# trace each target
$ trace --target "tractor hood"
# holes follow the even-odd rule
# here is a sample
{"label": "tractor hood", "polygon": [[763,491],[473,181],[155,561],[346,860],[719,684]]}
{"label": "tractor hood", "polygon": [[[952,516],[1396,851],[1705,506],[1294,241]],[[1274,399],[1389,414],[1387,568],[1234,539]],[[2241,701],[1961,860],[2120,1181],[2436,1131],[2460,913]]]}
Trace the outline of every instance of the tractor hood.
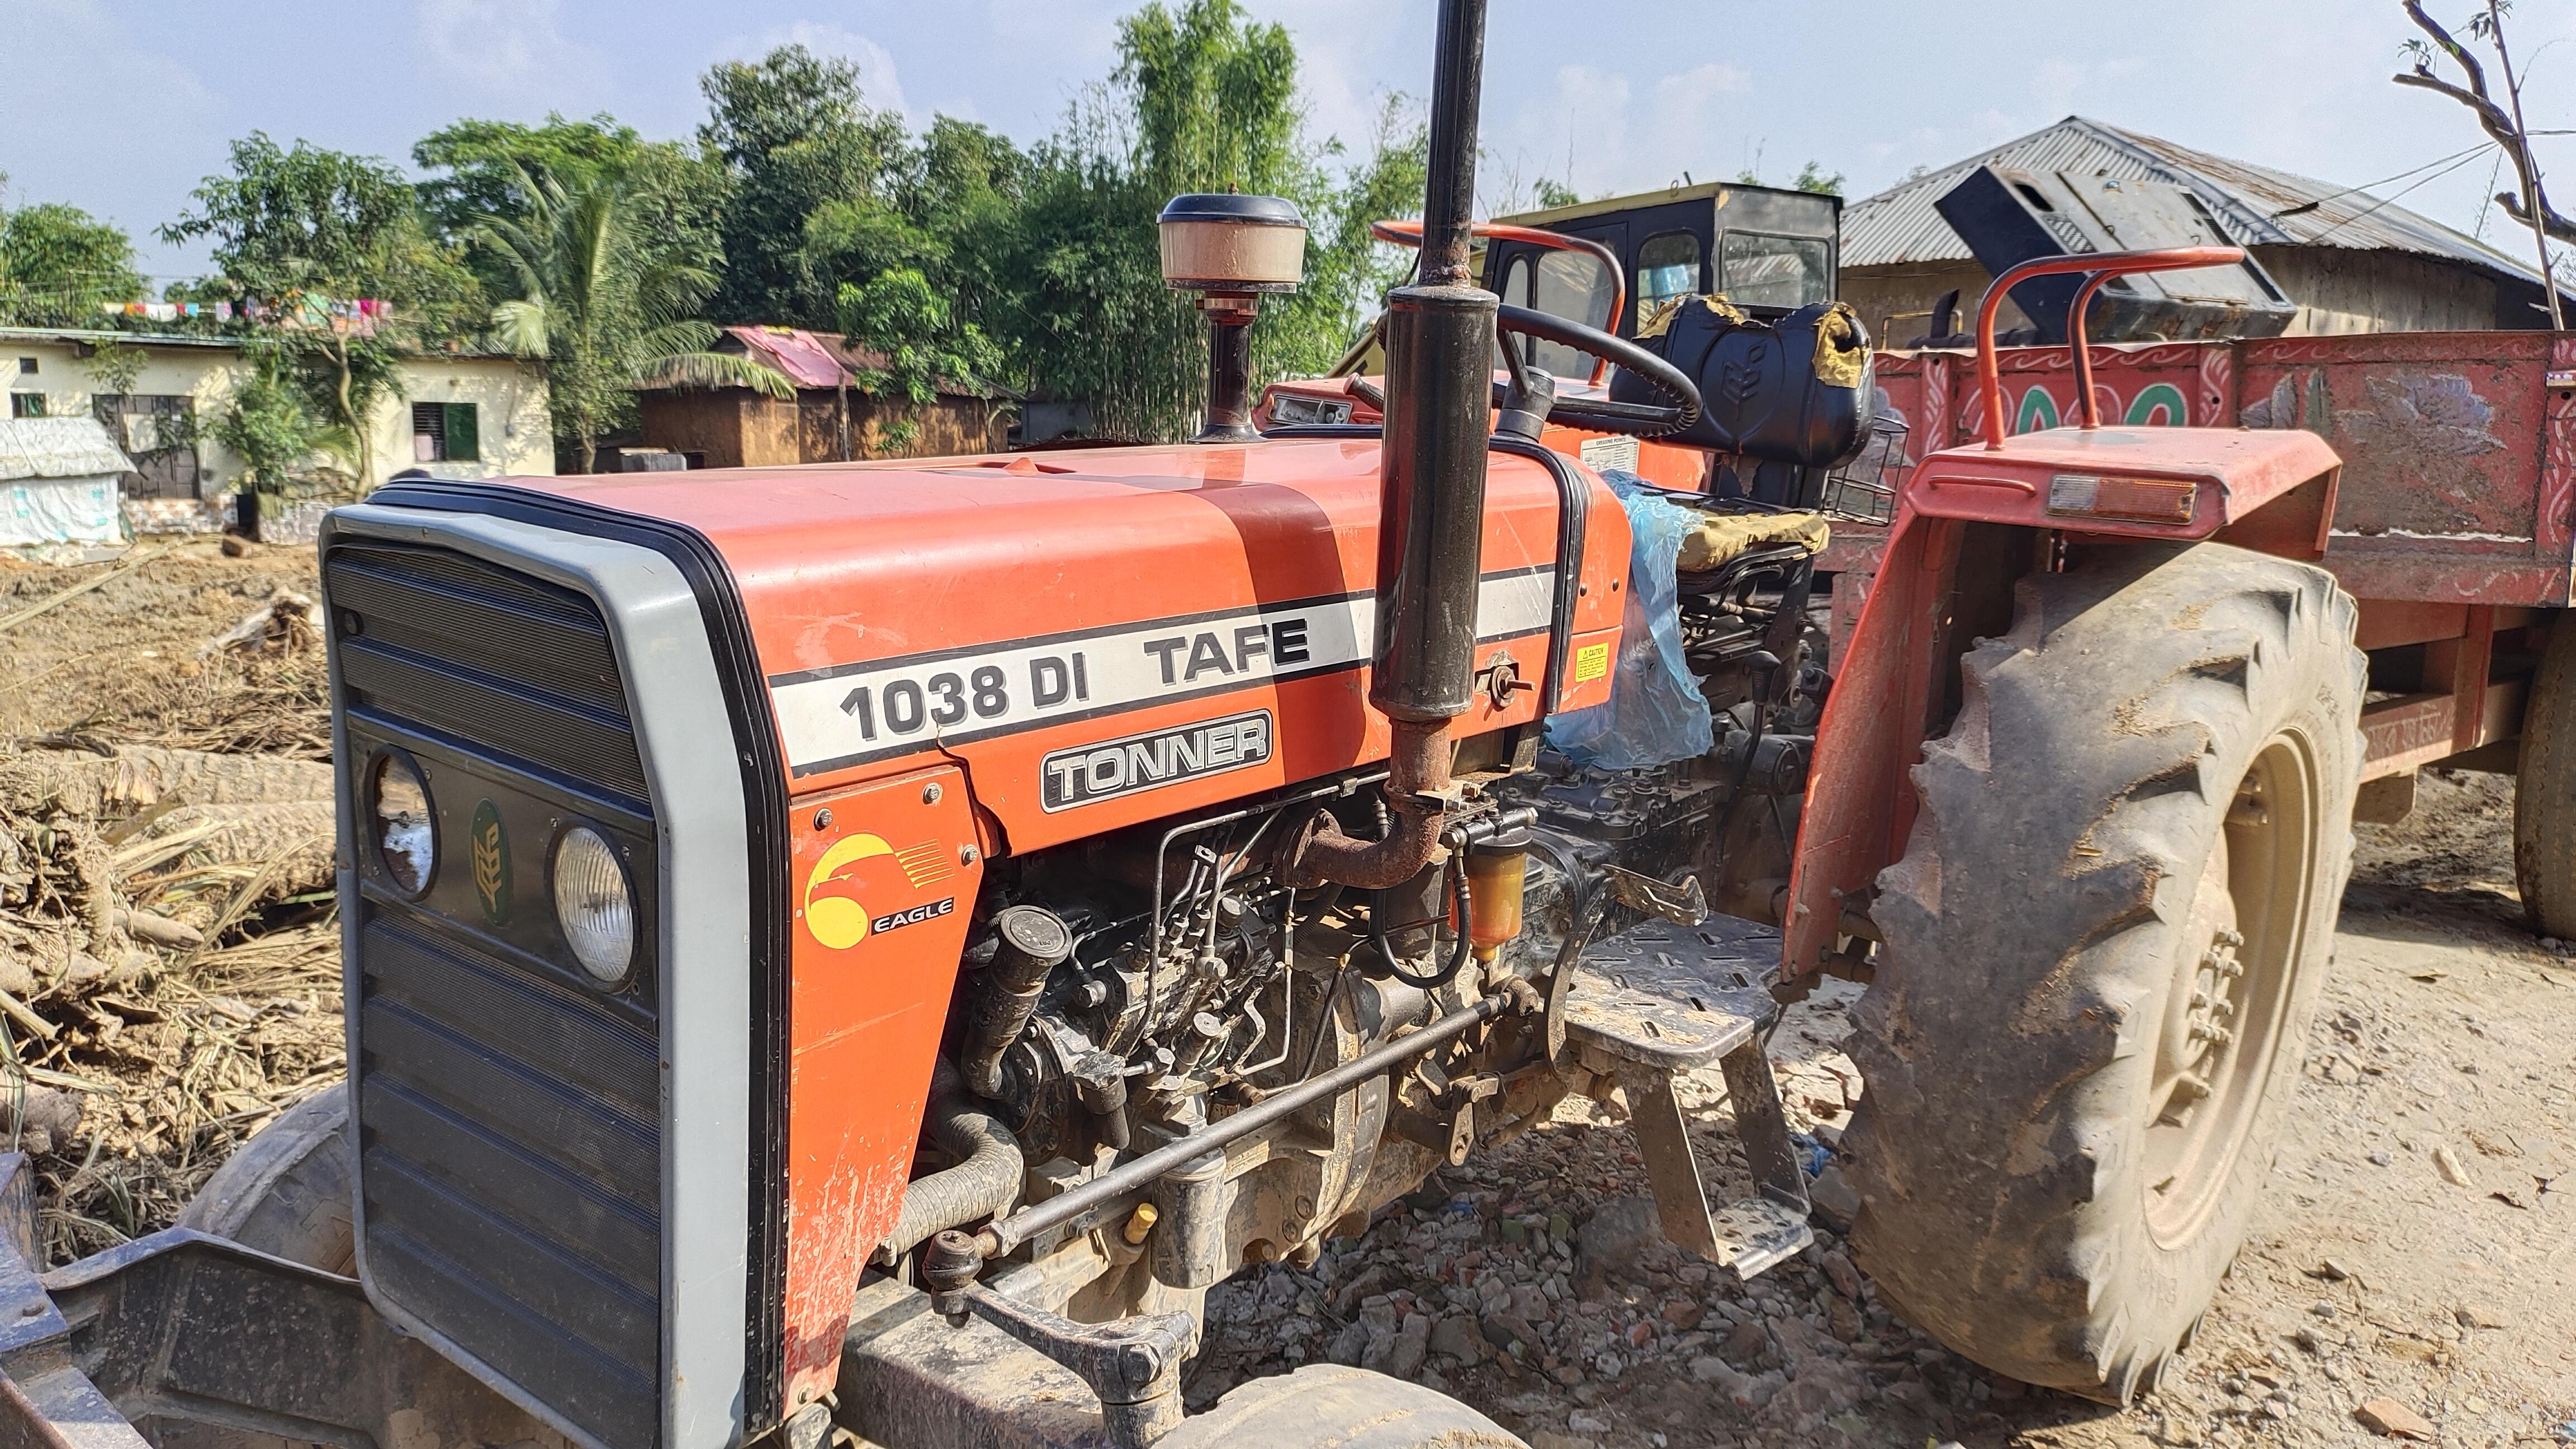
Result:
{"label": "tractor hood", "polygon": [[[547,522],[576,532],[602,511],[675,523],[703,537],[730,572],[757,655],[791,792],[800,796],[946,761],[961,762],[1004,847],[1023,850],[1341,770],[1385,755],[1387,722],[1365,704],[1377,622],[1379,442],[1360,437],[716,471],[395,485],[375,501],[481,513],[555,498]],[[1606,701],[1624,597],[1629,528],[1613,494],[1578,462],[1497,451],[1491,456],[1477,618],[1479,670],[1507,656],[1523,688],[1479,697],[1459,729],[1462,738],[1535,719],[1552,685],[1559,711]]]}

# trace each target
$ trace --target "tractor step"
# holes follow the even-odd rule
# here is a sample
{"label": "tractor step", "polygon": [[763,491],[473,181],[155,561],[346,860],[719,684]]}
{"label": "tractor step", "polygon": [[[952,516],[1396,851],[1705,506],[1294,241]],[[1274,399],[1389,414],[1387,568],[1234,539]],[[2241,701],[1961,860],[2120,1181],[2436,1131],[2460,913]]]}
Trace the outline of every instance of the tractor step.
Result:
{"label": "tractor step", "polygon": [[1631,1062],[1678,1071],[1694,1070],[1741,1046],[1777,1008],[1764,983],[1779,961],[1780,939],[1777,930],[1725,916],[1710,916],[1697,926],[1652,919],[1584,947],[1564,1004],[1568,1040]]}
{"label": "tractor step", "polygon": [[[1636,1139],[1667,1238],[1750,1279],[1813,1243],[1805,1185],[1760,1031],[1778,1009],[1764,984],[1780,957],[1777,931],[1729,917],[1711,916],[1694,925],[1653,918],[1582,949],[1562,1007],[1567,1042],[1591,1069],[1614,1076],[1625,1089]],[[1721,1065],[1741,1142],[1757,1193],[1711,1211],[1673,1078],[1714,1061]]]}

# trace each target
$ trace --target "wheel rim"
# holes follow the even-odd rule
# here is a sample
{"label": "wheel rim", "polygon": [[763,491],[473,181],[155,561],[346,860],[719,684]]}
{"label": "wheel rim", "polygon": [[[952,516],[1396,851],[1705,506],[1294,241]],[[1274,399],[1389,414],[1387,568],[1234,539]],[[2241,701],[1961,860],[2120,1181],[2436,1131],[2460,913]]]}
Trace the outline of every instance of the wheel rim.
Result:
{"label": "wheel rim", "polygon": [[2315,867],[2318,831],[2314,762],[2303,739],[2285,732],[2268,740],[2238,784],[2185,918],[2157,1043],[2145,1114],[2144,1187],[2148,1230],[2169,1249],[2190,1240],[2222,1201],[2270,1083],[2298,970]]}

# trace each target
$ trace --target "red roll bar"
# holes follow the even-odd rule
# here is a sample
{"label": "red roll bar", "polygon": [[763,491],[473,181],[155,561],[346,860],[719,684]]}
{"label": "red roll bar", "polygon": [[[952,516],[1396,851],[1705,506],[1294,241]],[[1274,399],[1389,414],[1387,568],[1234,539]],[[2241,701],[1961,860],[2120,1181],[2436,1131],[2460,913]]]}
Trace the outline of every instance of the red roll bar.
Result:
{"label": "red roll bar", "polygon": [[2082,429],[2097,429],[2100,425],[2084,324],[2086,308],[2099,288],[2114,277],[2127,274],[2234,264],[2244,261],[2245,251],[2235,247],[2193,247],[2124,252],[2083,254],[2036,259],[2010,268],[1989,287],[1980,306],[1977,335],[1979,375],[1984,394],[1987,450],[2002,450],[2007,428],[2007,412],[2002,393],[1999,360],[1994,341],[1994,324],[2002,302],[2016,284],[2035,276],[2075,273],[2088,274],[2070,308],[2068,324]]}

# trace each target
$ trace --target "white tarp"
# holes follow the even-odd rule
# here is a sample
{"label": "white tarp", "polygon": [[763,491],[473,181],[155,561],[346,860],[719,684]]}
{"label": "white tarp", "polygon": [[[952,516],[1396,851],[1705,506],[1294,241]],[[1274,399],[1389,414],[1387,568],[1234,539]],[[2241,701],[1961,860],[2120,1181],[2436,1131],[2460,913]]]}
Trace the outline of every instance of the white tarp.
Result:
{"label": "white tarp", "polygon": [[121,490],[118,474],[94,477],[63,479],[28,479],[0,484],[0,547],[21,547],[67,543],[115,544],[123,540],[119,506]]}
{"label": "white tarp", "polygon": [[120,479],[131,465],[100,423],[89,417],[0,419],[0,548],[84,543],[111,544],[123,541]]}

